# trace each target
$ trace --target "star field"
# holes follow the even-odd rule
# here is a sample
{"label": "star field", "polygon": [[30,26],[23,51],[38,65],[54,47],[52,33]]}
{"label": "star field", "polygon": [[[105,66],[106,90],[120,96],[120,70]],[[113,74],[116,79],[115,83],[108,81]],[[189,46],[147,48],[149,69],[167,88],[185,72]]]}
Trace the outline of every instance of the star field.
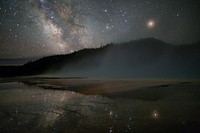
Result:
{"label": "star field", "polygon": [[199,42],[200,34],[200,19],[199,14],[200,6],[200,2],[197,0],[190,1],[186,0],[178,0],[174,1],[166,0],[89,0],[80,1],[82,0],[2,0],[0,4],[0,11],[1,15],[0,22],[0,51],[1,49],[0,58],[14,57],[18,58],[29,57],[38,57],[57,54],[64,54],[73,52],[85,48],[98,47],[110,43],[118,43],[148,37],[153,37],[168,42],[176,44]]}

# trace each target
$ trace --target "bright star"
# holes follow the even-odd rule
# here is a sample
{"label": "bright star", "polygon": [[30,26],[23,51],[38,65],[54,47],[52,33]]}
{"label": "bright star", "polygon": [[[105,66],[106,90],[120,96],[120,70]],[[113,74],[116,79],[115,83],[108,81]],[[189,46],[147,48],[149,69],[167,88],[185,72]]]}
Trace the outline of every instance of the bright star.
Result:
{"label": "bright star", "polygon": [[153,20],[149,20],[147,23],[147,27],[149,28],[153,28],[155,25],[155,21]]}

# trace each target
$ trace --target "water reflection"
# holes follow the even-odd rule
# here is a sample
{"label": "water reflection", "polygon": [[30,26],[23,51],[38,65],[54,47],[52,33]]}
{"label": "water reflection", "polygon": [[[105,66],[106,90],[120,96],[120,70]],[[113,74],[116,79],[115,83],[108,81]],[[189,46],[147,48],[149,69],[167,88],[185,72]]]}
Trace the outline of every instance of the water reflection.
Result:
{"label": "water reflection", "polygon": [[[56,91],[44,90],[37,87],[28,87],[22,84],[19,84],[15,82],[7,84],[9,83],[4,84],[4,83],[0,84],[0,95],[1,101],[0,99],[1,117],[1,123],[7,121],[7,115],[9,116],[10,121],[16,121],[17,126],[20,126],[24,121],[27,117],[26,123],[28,123],[28,121],[32,121],[36,119],[39,125],[43,125],[43,127],[46,127],[54,125],[56,121],[58,121],[61,116],[63,115],[64,111],[63,109],[66,105],[68,103],[80,94],[73,93],[66,91],[65,92],[61,91]],[[31,117],[34,116],[33,120],[28,118]],[[6,117],[3,120],[2,117]],[[8,89],[3,89],[5,88],[10,88]]]}
{"label": "water reflection", "polygon": [[[194,89],[189,90],[185,87],[181,86],[181,91],[176,85],[173,89],[163,90],[167,94],[171,94],[159,100],[146,100],[147,98],[154,99],[155,92],[163,94],[163,92],[159,92],[159,88],[152,91],[145,95],[146,90],[141,90],[139,99],[137,93],[138,92],[132,92],[133,97],[119,97],[110,98],[100,95],[84,95],[70,91],[63,90],[65,91],[42,89],[35,86],[28,86],[15,82],[11,83],[0,83],[0,132],[29,132],[30,130],[34,132],[74,132],[72,133],[81,132],[111,132],[109,133],[118,132],[150,132],[154,133],[159,132],[169,132],[173,131],[180,132],[187,130],[191,131],[200,131],[199,127],[200,123],[200,115],[199,110],[200,106],[199,95],[200,97],[199,85],[193,87]],[[141,95],[145,97],[141,100]]]}
{"label": "water reflection", "polygon": [[152,115],[152,116],[154,119],[158,119],[160,115],[158,111],[157,110],[153,110]]}

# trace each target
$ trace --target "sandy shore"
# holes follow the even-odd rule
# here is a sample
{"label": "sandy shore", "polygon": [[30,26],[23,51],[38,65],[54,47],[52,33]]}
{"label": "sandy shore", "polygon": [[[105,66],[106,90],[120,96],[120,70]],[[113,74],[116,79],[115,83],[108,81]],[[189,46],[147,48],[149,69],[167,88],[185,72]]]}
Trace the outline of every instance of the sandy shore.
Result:
{"label": "sandy shore", "polygon": [[113,93],[129,91],[142,88],[153,86],[166,86],[179,83],[180,84],[196,82],[199,82],[197,81],[175,80],[138,80],[134,79],[118,80],[106,79],[108,80],[100,79],[80,78],[41,78],[33,78],[29,79],[25,79],[19,80],[22,82],[29,85],[35,85],[43,88],[56,89],[64,89],[77,92],[84,94],[98,95],[103,94]]}

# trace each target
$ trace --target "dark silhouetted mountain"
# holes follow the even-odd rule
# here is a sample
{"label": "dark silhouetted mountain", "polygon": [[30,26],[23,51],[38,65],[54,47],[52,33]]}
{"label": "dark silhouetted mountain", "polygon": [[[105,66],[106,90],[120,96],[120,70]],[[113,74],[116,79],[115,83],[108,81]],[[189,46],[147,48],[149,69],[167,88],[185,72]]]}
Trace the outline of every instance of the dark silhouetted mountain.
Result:
{"label": "dark silhouetted mountain", "polygon": [[33,62],[30,62],[20,67],[16,70],[6,74],[5,76],[18,76],[37,75],[58,76],[73,77],[71,76],[82,77],[92,77],[123,78],[200,78],[200,43],[191,44],[183,45],[175,45],[169,44],[159,40],[152,38],[146,38],[148,39],[143,39],[120,44],[110,44],[100,48],[92,49],[84,49],[70,54],[45,57]]}

